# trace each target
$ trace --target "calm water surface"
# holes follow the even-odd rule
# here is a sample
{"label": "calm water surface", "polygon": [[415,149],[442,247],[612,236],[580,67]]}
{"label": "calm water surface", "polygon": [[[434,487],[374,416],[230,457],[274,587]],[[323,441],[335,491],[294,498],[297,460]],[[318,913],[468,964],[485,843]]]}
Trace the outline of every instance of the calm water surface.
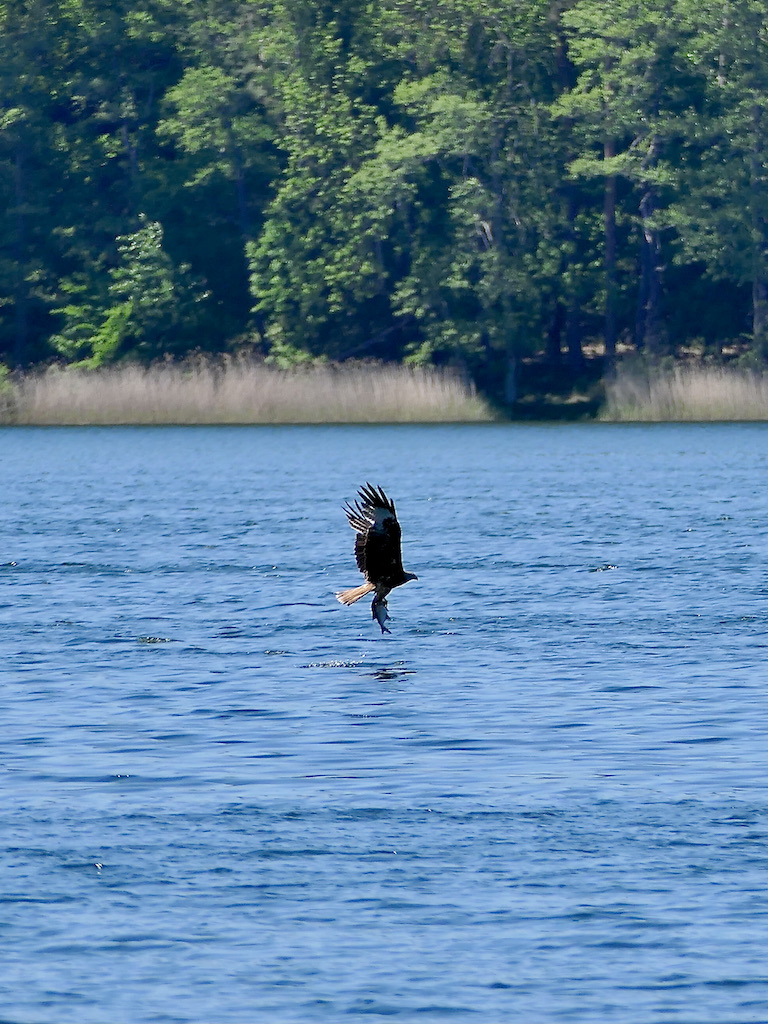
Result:
{"label": "calm water surface", "polygon": [[[768,427],[745,425],[8,429],[0,431],[0,782],[0,1020],[16,1022],[332,1022],[346,1020],[565,1022],[764,1021],[768,1018]],[[345,610],[332,593],[359,580],[341,504],[368,478],[393,494],[403,526],[405,566],[421,578],[391,595],[392,635],[381,637],[366,601]]]}

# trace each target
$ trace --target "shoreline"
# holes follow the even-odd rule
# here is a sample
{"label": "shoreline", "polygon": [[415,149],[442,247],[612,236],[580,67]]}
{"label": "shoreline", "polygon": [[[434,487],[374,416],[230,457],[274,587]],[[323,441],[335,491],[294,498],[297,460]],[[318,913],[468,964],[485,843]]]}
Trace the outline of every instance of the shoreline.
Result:
{"label": "shoreline", "polygon": [[283,369],[241,357],[227,357],[218,361],[199,359],[176,364],[168,362],[146,366],[129,362],[92,370],[58,367],[0,379],[0,426],[259,425],[316,425],[610,422],[768,422],[768,373],[734,364],[681,363],[661,367],[629,361],[606,374],[603,359],[590,360],[575,381],[567,369],[533,361],[520,365],[517,399],[507,406],[483,395],[470,380],[454,369],[375,363],[320,364]]}

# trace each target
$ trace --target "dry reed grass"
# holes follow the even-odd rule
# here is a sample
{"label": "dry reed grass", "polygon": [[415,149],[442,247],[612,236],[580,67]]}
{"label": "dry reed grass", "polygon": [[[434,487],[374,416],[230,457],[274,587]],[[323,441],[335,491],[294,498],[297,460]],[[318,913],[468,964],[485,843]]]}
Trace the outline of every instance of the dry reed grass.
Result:
{"label": "dry reed grass", "polygon": [[448,371],[379,364],[316,365],[312,367],[283,370],[244,358],[229,358],[216,362],[202,359],[180,364],[165,363],[146,367],[129,364],[89,371],[55,368],[15,380],[5,403],[0,403],[0,422],[25,425],[209,424],[390,423],[419,422],[479,422],[493,419],[490,408],[479,398],[473,386]]}
{"label": "dry reed grass", "polygon": [[599,418],[610,421],[638,421],[653,422],[686,421],[768,421],[768,375],[735,368],[698,366],[677,366],[668,371],[641,372],[619,367],[614,377],[606,382],[606,402]]}

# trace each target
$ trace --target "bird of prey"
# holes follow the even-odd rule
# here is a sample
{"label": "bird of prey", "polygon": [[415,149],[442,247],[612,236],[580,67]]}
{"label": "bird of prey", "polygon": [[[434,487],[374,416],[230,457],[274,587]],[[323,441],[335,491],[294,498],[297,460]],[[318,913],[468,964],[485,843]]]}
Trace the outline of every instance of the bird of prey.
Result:
{"label": "bird of prey", "polygon": [[359,499],[352,504],[347,502],[344,507],[349,524],[356,533],[355,546],[355,555],[358,567],[366,579],[365,584],[338,592],[335,597],[343,604],[351,605],[367,594],[374,592],[371,608],[373,619],[379,623],[382,633],[391,631],[384,625],[388,617],[386,598],[392,589],[418,578],[415,574],[403,571],[401,545],[401,530],[397,517],[394,502],[387,497],[382,489],[367,483],[358,492]]}

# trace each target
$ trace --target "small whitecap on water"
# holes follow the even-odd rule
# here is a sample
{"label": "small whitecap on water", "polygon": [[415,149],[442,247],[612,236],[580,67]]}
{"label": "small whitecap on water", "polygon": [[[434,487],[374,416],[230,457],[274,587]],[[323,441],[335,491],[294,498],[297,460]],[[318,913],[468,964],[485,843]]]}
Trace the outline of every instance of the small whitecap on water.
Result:
{"label": "small whitecap on water", "polygon": [[362,662],[359,660],[332,660],[328,661],[322,661],[312,662],[299,666],[302,668],[314,669],[315,668],[357,668]]}

